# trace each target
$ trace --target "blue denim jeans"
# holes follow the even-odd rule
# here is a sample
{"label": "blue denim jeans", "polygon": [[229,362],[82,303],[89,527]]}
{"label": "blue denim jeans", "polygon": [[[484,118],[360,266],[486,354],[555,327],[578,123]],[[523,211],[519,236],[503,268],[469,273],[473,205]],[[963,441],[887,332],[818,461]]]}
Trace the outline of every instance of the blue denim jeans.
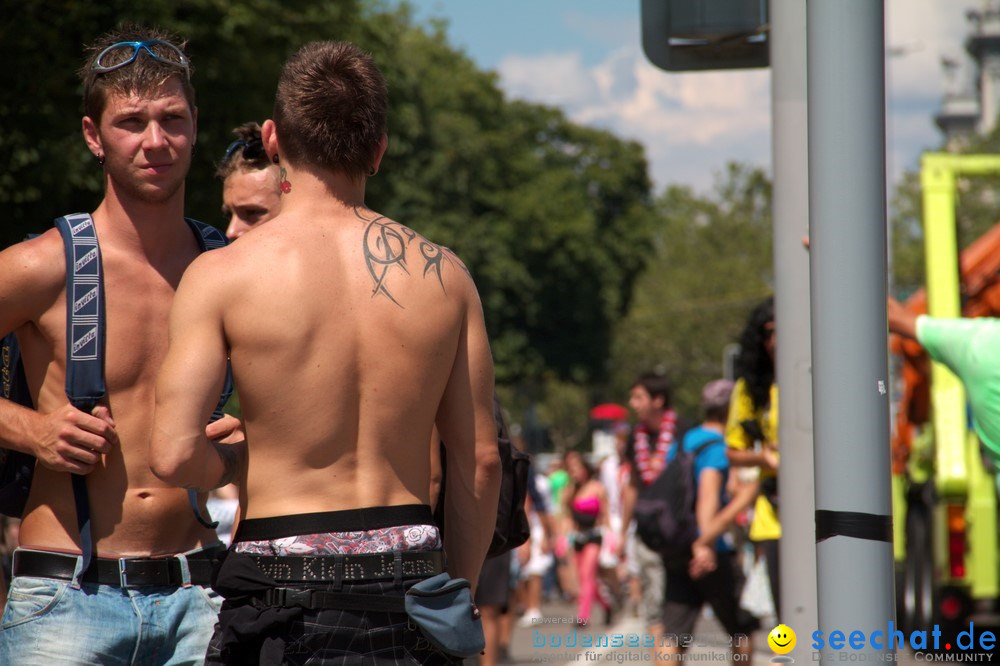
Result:
{"label": "blue denim jeans", "polygon": [[222,599],[209,588],[199,586],[122,588],[114,586],[84,583],[76,587],[69,581],[45,578],[17,577],[12,583],[0,625],[0,664],[51,666],[55,664],[92,664],[96,666],[109,666],[121,664],[156,665],[203,664]]}

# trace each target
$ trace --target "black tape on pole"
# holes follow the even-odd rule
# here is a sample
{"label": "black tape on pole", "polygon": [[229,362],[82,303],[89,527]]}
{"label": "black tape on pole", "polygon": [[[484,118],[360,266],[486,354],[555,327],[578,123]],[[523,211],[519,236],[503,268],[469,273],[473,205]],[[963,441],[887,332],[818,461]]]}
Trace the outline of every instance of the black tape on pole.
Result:
{"label": "black tape on pole", "polygon": [[893,539],[892,528],[892,517],[888,515],[878,515],[866,513],[823,510],[815,510],[816,530],[816,543],[821,542],[830,537],[840,536],[892,543]]}

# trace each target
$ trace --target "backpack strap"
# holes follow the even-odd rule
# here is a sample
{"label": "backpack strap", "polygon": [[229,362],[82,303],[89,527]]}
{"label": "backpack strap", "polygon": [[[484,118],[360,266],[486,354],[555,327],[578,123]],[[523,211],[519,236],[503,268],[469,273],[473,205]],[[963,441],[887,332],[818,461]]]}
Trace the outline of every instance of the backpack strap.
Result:
{"label": "backpack strap", "polygon": [[[55,223],[64,243],[66,266],[67,341],[66,358],[66,393],[70,403],[76,408],[89,413],[106,394],[103,360],[105,345],[105,318],[102,265],[95,227],[91,216],[85,212],[59,217]],[[83,559],[81,572],[88,569],[93,550],[89,505],[85,476],[74,473],[71,477]]]}
{"label": "backpack strap", "polygon": [[[220,230],[215,227],[191,218],[184,219],[194,233],[200,249],[203,252],[223,247],[228,244],[228,240]],[[232,395],[234,388],[231,365],[227,358],[226,374],[220,399],[211,417],[213,422],[223,417],[223,407]],[[211,521],[204,517],[199,506],[197,492],[189,489],[188,494],[189,503],[199,523],[208,529],[215,529],[219,525],[218,521]]]}
{"label": "backpack strap", "polygon": [[707,448],[711,445],[718,443],[726,444],[723,437],[719,436],[718,437],[714,437],[700,444],[690,451],[690,452],[695,459]]}
{"label": "backpack strap", "polygon": [[228,244],[228,240],[220,230],[213,226],[199,221],[192,218],[184,218],[185,221],[194,232],[200,248],[202,252],[223,247]]}
{"label": "backpack strap", "polygon": [[105,312],[101,255],[92,218],[89,214],[81,213],[58,218],[55,223],[63,239],[66,260],[67,348],[66,393],[71,404],[84,411],[90,411],[106,394],[103,360],[105,345]]}

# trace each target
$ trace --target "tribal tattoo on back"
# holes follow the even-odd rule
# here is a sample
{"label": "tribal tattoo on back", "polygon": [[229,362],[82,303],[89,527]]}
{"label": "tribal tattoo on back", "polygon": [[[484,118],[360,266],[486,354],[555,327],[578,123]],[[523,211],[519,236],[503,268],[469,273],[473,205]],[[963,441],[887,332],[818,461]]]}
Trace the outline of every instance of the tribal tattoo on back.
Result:
{"label": "tribal tattoo on back", "polygon": [[[387,283],[392,268],[397,267],[407,275],[411,275],[406,252],[415,244],[423,263],[422,277],[427,278],[428,274],[433,274],[446,294],[442,274],[442,269],[445,262],[468,272],[465,266],[450,249],[434,244],[419,236],[412,230],[402,224],[367,210],[355,208],[355,215],[366,224],[363,240],[363,251],[368,271],[373,281],[372,297],[382,294],[399,307],[403,307],[392,294]],[[364,213],[373,213],[375,218],[366,217]]]}

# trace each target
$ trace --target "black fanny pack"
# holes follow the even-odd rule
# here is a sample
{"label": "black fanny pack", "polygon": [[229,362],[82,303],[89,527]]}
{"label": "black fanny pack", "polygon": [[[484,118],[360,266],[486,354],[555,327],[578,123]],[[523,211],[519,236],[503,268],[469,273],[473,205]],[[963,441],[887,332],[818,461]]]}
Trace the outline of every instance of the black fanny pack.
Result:
{"label": "black fanny pack", "polygon": [[[377,595],[283,587],[258,566],[258,559],[272,571],[286,565],[293,569],[302,569],[302,559],[325,561],[311,563],[307,570],[335,572],[349,559],[382,558],[397,564],[389,569],[402,573],[402,563],[410,559],[420,559],[441,553],[389,553],[377,555],[343,556],[330,556],[311,558],[287,557],[267,557],[229,552],[216,574],[212,587],[230,602],[243,601],[263,610],[273,609],[275,624],[285,624],[289,619],[283,611],[291,609],[332,609],[405,613],[428,641],[447,655],[465,658],[475,656],[483,651],[485,643],[480,614],[473,601],[469,581],[459,578],[453,579],[445,572],[425,578],[409,587],[403,595]],[[307,579],[318,583],[361,582],[359,578],[312,578]]]}

